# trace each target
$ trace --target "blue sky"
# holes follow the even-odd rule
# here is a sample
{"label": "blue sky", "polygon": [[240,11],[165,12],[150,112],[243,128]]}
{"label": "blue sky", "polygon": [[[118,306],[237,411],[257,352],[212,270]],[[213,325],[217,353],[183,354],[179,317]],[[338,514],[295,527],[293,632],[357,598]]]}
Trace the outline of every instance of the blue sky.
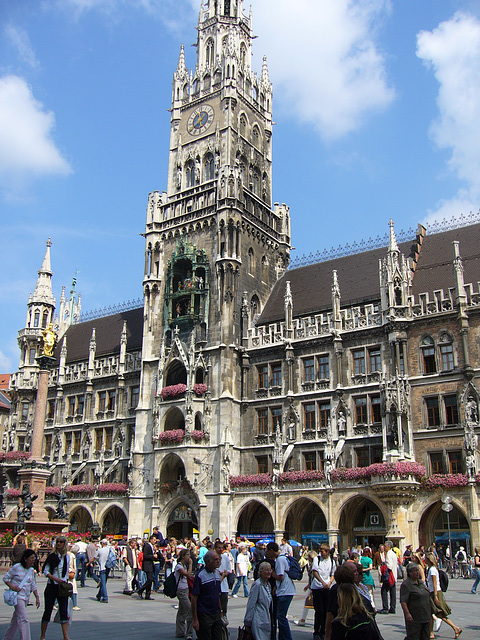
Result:
{"label": "blue sky", "polygon": [[[3,312],[0,371],[14,371],[18,363],[16,332],[24,325],[28,295],[33,290],[47,240],[51,236],[54,291],[58,302],[62,285],[68,286],[76,274],[84,311],[140,297],[144,257],[143,231],[148,192],[166,189],[171,83],[181,43],[185,44],[188,68],[195,66],[195,28],[200,0],[0,0],[0,209],[2,241],[0,256],[0,296]],[[295,256],[386,233],[390,216],[399,230],[436,219],[479,210],[480,195],[480,4],[465,0],[252,0],[255,35],[253,68],[260,70],[262,56],[266,53],[274,89],[274,165],[273,199],[290,205]]]}

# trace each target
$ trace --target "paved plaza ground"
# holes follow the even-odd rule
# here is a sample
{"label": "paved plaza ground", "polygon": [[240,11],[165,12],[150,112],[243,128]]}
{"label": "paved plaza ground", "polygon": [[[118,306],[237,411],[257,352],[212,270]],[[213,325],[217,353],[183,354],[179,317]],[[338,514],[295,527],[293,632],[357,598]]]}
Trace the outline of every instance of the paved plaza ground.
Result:
{"label": "paved plaza ground", "polygon": [[[71,640],[102,639],[115,638],[119,640],[137,639],[172,640],[175,636],[176,599],[172,600],[159,594],[152,594],[156,601],[141,600],[136,596],[124,596],[122,592],[124,583],[120,578],[114,578],[108,581],[109,604],[98,603],[95,598],[96,589],[92,580],[87,578],[87,586],[79,591],[79,604],[81,611],[75,612],[70,634]],[[464,630],[460,640],[480,640],[480,595],[470,595],[472,581],[460,579],[451,580],[446,598],[452,609],[452,620]],[[399,604],[395,615],[376,616],[385,640],[403,640],[404,634],[403,616]],[[238,626],[242,623],[247,601],[242,597],[229,600],[229,607],[228,611],[230,638],[236,640]],[[41,577],[38,581],[42,602],[42,607],[38,610],[34,607],[28,608],[33,640],[39,638],[45,580]],[[309,611],[306,627],[298,627],[291,622],[293,640],[311,640],[313,629],[313,611]],[[301,615],[303,607],[303,587],[305,583],[296,583],[298,595],[294,599],[289,611],[291,619],[298,619]],[[2,603],[0,610],[0,638],[4,636],[13,610]],[[61,640],[62,636],[60,625],[51,622],[47,632],[47,640]],[[454,638],[453,629],[443,624],[436,637],[440,639]],[[374,594],[380,603],[380,592],[378,588]]]}

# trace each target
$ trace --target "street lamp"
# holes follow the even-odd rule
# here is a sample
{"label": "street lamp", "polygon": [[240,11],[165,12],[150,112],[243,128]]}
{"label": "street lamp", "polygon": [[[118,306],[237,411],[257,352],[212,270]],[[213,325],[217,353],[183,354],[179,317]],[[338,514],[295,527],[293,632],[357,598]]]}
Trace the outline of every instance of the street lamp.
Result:
{"label": "street lamp", "polygon": [[447,515],[448,539],[449,559],[452,560],[451,535],[450,524],[450,512],[453,510],[452,499],[449,495],[445,495],[441,498],[442,504],[442,509]]}

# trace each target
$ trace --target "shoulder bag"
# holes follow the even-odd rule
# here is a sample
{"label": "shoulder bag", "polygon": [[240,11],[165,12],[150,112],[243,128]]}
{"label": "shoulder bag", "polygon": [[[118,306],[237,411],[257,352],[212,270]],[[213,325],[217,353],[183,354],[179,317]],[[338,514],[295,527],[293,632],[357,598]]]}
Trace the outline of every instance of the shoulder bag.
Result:
{"label": "shoulder bag", "polygon": [[[16,606],[18,599],[18,592],[9,589],[4,592],[4,603],[10,606]],[[32,574],[33,569],[29,569],[23,579],[18,586],[20,590],[25,584],[28,578]]]}

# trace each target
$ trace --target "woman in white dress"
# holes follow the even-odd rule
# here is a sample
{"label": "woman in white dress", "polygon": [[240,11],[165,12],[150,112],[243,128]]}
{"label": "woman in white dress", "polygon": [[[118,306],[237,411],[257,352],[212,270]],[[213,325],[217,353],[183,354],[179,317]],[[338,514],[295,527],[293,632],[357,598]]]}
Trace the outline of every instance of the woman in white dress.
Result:
{"label": "woman in white dress", "polygon": [[272,629],[272,598],[270,585],[268,581],[272,573],[272,569],[269,562],[262,562],[259,567],[259,577],[251,587],[244,620],[244,624],[246,628],[251,630],[254,640],[270,640]]}
{"label": "woman in white dress", "polygon": [[[23,553],[20,562],[14,565],[5,575],[3,579],[6,585],[13,591],[17,592],[17,604],[14,608],[14,612],[10,624],[4,637],[4,640],[13,640],[18,629],[21,640],[31,640],[30,625],[26,613],[26,609],[31,591],[35,595],[37,609],[40,605],[40,599],[38,594],[34,571],[33,567],[36,560],[36,553],[31,549],[26,549]],[[20,590],[19,586],[26,577],[26,579]]]}

